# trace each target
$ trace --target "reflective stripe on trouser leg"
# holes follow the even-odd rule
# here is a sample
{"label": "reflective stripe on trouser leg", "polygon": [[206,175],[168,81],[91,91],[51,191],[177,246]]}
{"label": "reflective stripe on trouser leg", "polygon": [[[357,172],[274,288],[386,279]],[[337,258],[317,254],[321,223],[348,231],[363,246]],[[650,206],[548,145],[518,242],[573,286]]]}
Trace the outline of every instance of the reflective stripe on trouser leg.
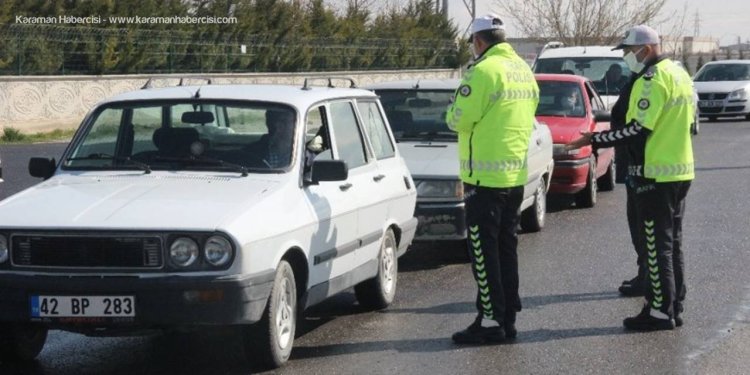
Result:
{"label": "reflective stripe on trouser leg", "polygon": [[659,273],[659,267],[657,257],[655,229],[654,230],[655,223],[653,219],[644,221],[645,241],[647,253],[647,258],[648,280],[652,291],[651,306],[656,309],[660,310],[663,306],[664,298],[662,286]]}
{"label": "reflective stripe on trouser leg", "polygon": [[479,298],[480,304],[482,308],[481,313],[485,319],[494,319],[490,293],[490,288],[487,279],[487,273],[485,261],[481,246],[480,230],[479,225],[474,225],[469,228],[469,242],[471,246],[471,250],[473,254],[475,277],[478,286]]}

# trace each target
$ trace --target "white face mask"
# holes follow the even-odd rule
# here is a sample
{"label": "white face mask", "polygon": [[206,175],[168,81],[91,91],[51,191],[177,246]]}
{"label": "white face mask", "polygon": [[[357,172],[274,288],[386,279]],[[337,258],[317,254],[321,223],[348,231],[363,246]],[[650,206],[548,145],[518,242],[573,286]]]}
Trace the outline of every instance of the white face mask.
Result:
{"label": "white face mask", "polygon": [[636,55],[641,52],[642,48],[636,52],[632,52],[632,51],[628,53],[624,56],[624,60],[630,70],[635,73],[639,73],[645,66],[642,62],[638,62]]}

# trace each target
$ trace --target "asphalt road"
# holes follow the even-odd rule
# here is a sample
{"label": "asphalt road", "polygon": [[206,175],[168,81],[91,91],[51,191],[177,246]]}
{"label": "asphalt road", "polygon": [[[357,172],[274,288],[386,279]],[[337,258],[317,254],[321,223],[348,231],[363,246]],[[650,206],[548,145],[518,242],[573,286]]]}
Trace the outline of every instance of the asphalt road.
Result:
{"label": "asphalt road", "polygon": [[[673,331],[652,333],[625,333],[621,319],[639,312],[642,298],[621,298],[615,288],[635,273],[635,255],[630,245],[624,210],[624,187],[618,186],[614,192],[602,193],[596,208],[577,209],[560,200],[551,203],[547,226],[542,233],[520,235],[519,255],[523,309],[518,318],[519,337],[516,343],[482,347],[459,347],[451,343],[450,334],[467,326],[475,315],[473,304],[475,289],[468,264],[456,255],[457,246],[416,246],[401,260],[397,299],[389,309],[377,312],[362,311],[356,304],[353,293],[345,293],[309,311],[301,322],[291,360],[278,374],[441,374],[600,373],[621,374],[660,373],[738,374],[750,372],[750,245],[750,203],[750,122],[703,122],[701,132],[694,140],[698,174],[688,196],[685,230],[686,271],[688,289],[684,326]],[[253,372],[239,350],[240,341],[229,332],[170,335],[126,338],[94,338],[54,331],[36,363],[19,368],[0,364],[1,374],[247,374]],[[49,144],[28,146],[0,146],[6,181],[0,191],[3,197],[35,182],[25,170],[29,155],[59,157],[65,145]]]}

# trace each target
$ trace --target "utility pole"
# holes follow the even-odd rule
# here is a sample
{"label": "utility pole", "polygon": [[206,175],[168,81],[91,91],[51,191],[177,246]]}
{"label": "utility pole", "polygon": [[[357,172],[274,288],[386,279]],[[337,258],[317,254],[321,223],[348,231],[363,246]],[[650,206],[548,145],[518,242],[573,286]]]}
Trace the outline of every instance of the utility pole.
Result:
{"label": "utility pole", "polygon": [[699,14],[697,10],[696,10],[695,14],[694,25],[694,37],[698,37],[700,34],[700,23],[701,23]]}
{"label": "utility pole", "polygon": [[[471,17],[472,22],[476,17],[476,0],[463,0],[464,4],[469,12]],[[468,34],[469,31],[471,26],[471,22],[465,31],[464,35]]]}

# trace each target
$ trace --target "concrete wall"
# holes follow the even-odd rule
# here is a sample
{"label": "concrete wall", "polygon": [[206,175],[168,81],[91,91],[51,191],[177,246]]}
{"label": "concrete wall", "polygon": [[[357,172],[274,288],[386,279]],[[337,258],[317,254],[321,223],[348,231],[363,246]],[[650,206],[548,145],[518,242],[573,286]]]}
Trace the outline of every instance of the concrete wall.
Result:
{"label": "concrete wall", "polygon": [[[27,133],[77,127],[86,113],[100,100],[124,92],[140,89],[152,75],[117,75],[113,76],[0,76],[0,128],[12,127]],[[458,70],[402,70],[392,71],[333,72],[327,73],[285,73],[267,74],[251,73],[245,74],[163,75],[158,77],[171,77],[155,80],[154,87],[177,85],[179,77],[211,77],[214,84],[286,84],[301,85],[306,77],[339,77],[343,76],[352,77],[360,87],[379,82],[406,79],[419,79],[461,78]],[[186,84],[199,84],[203,81],[190,79]],[[322,86],[326,82],[316,82]],[[336,85],[341,86],[346,83],[341,82]]]}

